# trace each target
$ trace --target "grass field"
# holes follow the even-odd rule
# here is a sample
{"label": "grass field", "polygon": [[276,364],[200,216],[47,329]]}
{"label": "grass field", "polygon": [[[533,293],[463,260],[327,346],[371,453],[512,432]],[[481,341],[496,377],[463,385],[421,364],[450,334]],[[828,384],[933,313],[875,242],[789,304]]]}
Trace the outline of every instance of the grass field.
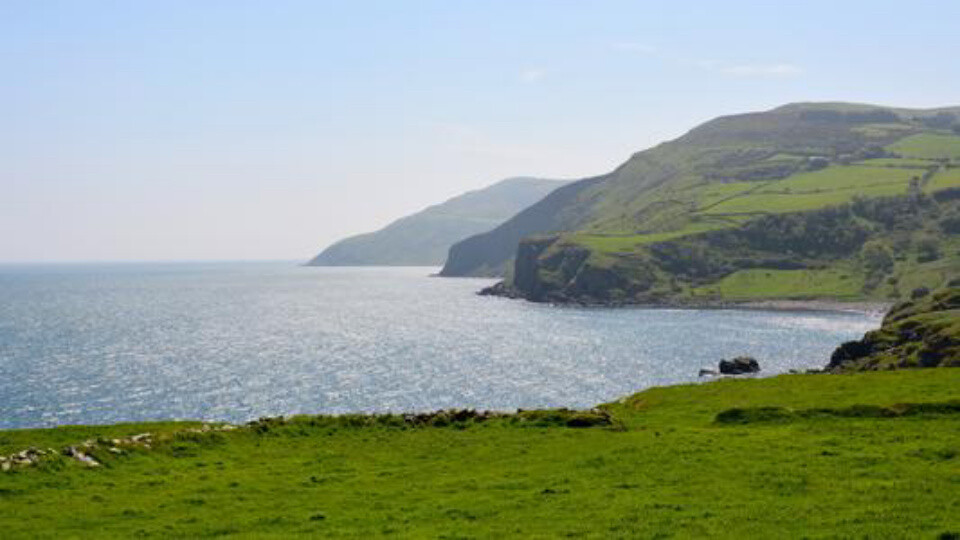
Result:
{"label": "grass field", "polygon": [[921,175],[918,171],[883,167],[851,166],[835,166],[818,171],[799,174],[790,177],[782,181],[771,183],[758,190],[757,193],[812,193],[856,189],[868,193],[874,186],[899,185],[905,190],[911,178]]}
{"label": "grass field", "polygon": [[864,280],[862,273],[848,269],[829,268],[821,270],[789,270],[759,269],[741,270],[729,275],[716,283],[694,290],[695,295],[708,295],[737,300],[768,298],[798,298],[827,297],[840,299],[861,297]]}
{"label": "grass field", "polygon": [[937,161],[919,159],[901,158],[876,158],[857,162],[855,165],[878,167],[911,168],[921,168],[925,169],[937,165]]}
{"label": "grass field", "polygon": [[603,253],[628,252],[634,251],[640,246],[669,240],[730,226],[730,224],[718,221],[704,221],[689,224],[686,228],[680,230],[661,233],[639,234],[599,234],[577,233],[569,235],[565,237],[568,241],[580,245],[587,246],[591,249]]}
{"label": "grass field", "polygon": [[874,186],[867,188],[851,188],[809,193],[758,193],[730,199],[709,209],[704,213],[710,215],[780,213],[806,211],[844,203],[852,201],[856,196],[871,196],[876,197],[902,195],[906,193],[906,184],[893,183]]}
{"label": "grass field", "polygon": [[924,186],[924,190],[928,192],[932,192],[943,189],[960,187],[960,168],[952,168],[937,172]]}
{"label": "grass field", "polygon": [[852,129],[852,131],[860,133],[869,137],[885,137],[892,133],[896,133],[908,131],[912,129],[909,125],[901,123],[877,123],[873,124],[868,124],[858,127]]}
{"label": "grass field", "polygon": [[927,133],[922,133],[907,137],[889,146],[888,150],[909,158],[934,159],[946,158],[955,160],[960,159],[960,136],[946,135]]}
{"label": "grass field", "polygon": [[724,201],[760,189],[768,183],[766,182],[735,182],[731,183],[712,184],[701,187],[697,190],[697,207],[700,211],[708,209]]}
{"label": "grass field", "polygon": [[[251,429],[174,438],[149,450],[103,456],[105,465],[91,470],[68,458],[0,475],[0,525],[4,538],[285,536],[358,537],[388,536],[449,538],[542,537],[634,538],[639,537],[778,537],[932,538],[960,527],[960,414],[926,414],[892,419],[834,413],[798,414],[772,421],[750,421],[763,406],[800,410],[909,402],[944,402],[960,398],[960,370],[932,370],[844,375],[798,375],[651,389],[608,406],[616,427],[528,427],[507,422],[468,423],[437,427],[352,426],[338,422],[301,420],[260,432]],[[110,428],[0,432],[6,449],[28,442],[39,447],[60,445],[68,437],[164,430],[170,427],[145,424]],[[732,408],[745,409],[741,423],[716,423],[717,414]]]}
{"label": "grass field", "polygon": [[731,194],[725,198],[718,197],[711,199],[712,205],[704,207],[703,214],[727,214],[771,212],[777,213],[810,210],[847,202],[858,196],[884,196],[904,194],[911,179],[920,173],[914,169],[855,166],[835,166],[819,171],[799,174],[780,181],[766,183],[749,192],[736,192],[731,189]]}

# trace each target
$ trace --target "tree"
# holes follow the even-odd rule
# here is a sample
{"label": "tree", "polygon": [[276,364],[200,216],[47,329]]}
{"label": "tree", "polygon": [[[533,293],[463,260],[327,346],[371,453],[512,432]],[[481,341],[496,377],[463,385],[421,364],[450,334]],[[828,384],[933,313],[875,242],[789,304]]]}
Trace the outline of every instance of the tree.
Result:
{"label": "tree", "polygon": [[930,235],[924,235],[915,243],[918,251],[918,262],[927,262],[939,259],[940,255],[939,243],[936,238]]}
{"label": "tree", "polygon": [[881,273],[886,273],[893,269],[894,263],[894,259],[893,252],[889,245],[879,240],[872,240],[863,245],[860,252],[860,257],[864,266],[870,274]]}

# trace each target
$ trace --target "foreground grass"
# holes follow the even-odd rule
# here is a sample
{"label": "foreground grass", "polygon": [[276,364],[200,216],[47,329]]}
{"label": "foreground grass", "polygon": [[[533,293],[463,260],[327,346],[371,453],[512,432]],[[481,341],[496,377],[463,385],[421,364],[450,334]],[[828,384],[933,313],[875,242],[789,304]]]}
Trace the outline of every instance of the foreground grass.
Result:
{"label": "foreground grass", "polygon": [[[354,426],[325,419],[306,419],[259,429],[176,437],[149,450],[104,456],[106,466],[90,470],[69,459],[53,460],[41,466],[0,475],[0,529],[5,537],[213,536],[236,535],[252,537],[302,535],[363,537],[385,535],[457,538],[518,536],[653,537],[808,537],[933,538],[960,527],[960,414],[927,414],[890,418],[790,415],[778,422],[717,423],[717,415],[732,408],[782,407],[785,411],[902,403],[945,402],[960,398],[960,370],[933,369],[848,375],[798,375],[651,389],[606,407],[616,420],[614,427],[573,428],[499,421],[456,423],[442,427]],[[0,432],[3,444],[61,445],[67,429]],[[100,428],[70,428],[83,437],[167,430],[171,425],[143,424]]]}

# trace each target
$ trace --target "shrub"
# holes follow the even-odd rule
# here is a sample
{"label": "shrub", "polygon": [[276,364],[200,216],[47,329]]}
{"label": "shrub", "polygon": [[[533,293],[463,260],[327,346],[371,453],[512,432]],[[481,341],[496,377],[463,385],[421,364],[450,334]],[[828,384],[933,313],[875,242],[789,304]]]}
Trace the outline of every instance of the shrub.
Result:
{"label": "shrub", "polygon": [[873,240],[865,243],[862,247],[860,253],[861,260],[865,268],[871,273],[887,273],[894,267],[894,258],[892,249],[885,243],[879,240]]}
{"label": "shrub", "polygon": [[918,251],[918,262],[927,262],[939,259],[940,255],[939,243],[935,237],[929,235],[925,235],[916,242],[916,246]]}

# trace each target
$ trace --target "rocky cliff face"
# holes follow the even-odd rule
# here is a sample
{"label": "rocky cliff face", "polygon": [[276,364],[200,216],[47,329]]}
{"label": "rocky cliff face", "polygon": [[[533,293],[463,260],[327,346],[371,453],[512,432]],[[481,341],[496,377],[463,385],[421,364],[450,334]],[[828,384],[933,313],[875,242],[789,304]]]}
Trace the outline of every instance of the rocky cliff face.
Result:
{"label": "rocky cliff face", "polygon": [[519,241],[528,236],[563,230],[567,223],[575,223],[579,221],[574,214],[564,211],[592,187],[603,181],[604,176],[576,181],[555,190],[538,202],[520,212],[516,216],[490,231],[467,238],[451,246],[448,257],[440,275],[446,277],[479,276],[502,276],[515,255]]}
{"label": "rocky cliff face", "polygon": [[513,297],[521,297],[536,302],[595,304],[609,305],[635,302],[643,298],[655,281],[654,270],[647,262],[639,259],[627,261],[607,261],[591,257],[591,252],[583,247],[564,245],[560,236],[550,236],[522,240],[518,248],[512,280],[487,289],[485,293]]}

